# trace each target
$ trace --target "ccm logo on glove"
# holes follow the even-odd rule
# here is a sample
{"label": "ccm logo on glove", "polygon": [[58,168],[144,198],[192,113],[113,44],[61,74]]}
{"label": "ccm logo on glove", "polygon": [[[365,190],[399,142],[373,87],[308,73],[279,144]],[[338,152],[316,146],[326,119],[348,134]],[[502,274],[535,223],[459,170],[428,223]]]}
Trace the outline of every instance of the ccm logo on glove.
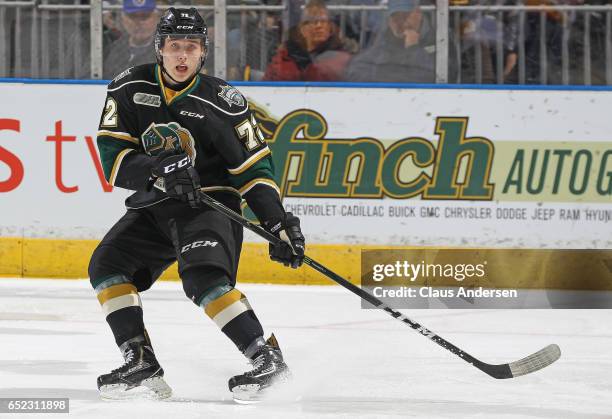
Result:
{"label": "ccm logo on glove", "polygon": [[189,156],[187,156],[180,161],[164,166],[164,174],[168,174],[183,168],[191,163],[191,160]]}

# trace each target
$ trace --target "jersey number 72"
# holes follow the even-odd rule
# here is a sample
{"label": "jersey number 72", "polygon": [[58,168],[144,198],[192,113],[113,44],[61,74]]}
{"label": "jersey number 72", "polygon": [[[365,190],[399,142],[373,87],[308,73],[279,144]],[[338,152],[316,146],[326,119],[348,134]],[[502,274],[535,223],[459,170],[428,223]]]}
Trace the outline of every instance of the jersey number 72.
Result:
{"label": "jersey number 72", "polygon": [[250,120],[246,119],[234,127],[239,137],[243,142],[248,151],[251,151],[259,147],[260,145],[265,144],[265,140],[261,131],[253,115],[251,115]]}

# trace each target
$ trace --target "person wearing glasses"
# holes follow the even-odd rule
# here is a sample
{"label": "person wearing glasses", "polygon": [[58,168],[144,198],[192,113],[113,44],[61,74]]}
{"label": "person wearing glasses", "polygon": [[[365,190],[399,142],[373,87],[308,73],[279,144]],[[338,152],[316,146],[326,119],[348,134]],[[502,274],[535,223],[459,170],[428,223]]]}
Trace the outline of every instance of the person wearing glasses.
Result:
{"label": "person wearing glasses", "polygon": [[335,81],[342,80],[342,76],[351,56],[340,37],[337,26],[331,21],[329,11],[322,0],[312,0],[305,5],[301,16],[300,23],[290,31],[289,39],[285,44],[281,45],[266,69],[263,80],[276,81]]}

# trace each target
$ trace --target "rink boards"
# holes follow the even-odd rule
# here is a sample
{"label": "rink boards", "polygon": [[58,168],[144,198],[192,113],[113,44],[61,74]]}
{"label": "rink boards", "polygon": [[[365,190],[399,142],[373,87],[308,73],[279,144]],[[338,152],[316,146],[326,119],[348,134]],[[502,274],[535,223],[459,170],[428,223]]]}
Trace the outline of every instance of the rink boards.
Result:
{"label": "rink boards", "polygon": [[[612,104],[610,91],[549,91],[296,87],[242,86],[273,152],[277,175],[287,209],[300,217],[308,242],[308,254],[357,282],[361,247],[433,246],[495,248],[555,248],[574,249],[611,247],[612,154],[609,122],[606,113]],[[0,276],[86,277],[87,262],[96,243],[124,211],[123,201],[130,193],[110,187],[101,176],[94,139],[106,92],[103,85],[0,84],[1,96],[12,99],[0,104]],[[248,234],[238,277],[243,281],[282,283],[327,283],[317,273],[305,268],[293,273],[268,261],[266,244]],[[165,278],[177,277],[172,268]]]}

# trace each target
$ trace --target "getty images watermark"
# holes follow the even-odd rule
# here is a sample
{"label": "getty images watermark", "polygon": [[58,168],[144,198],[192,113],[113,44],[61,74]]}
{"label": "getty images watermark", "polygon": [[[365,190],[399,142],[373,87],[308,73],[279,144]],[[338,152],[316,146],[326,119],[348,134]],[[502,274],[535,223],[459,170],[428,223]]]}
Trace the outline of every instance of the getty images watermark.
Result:
{"label": "getty images watermark", "polygon": [[[393,308],[575,308],[579,309],[612,308],[612,249],[472,249],[468,248],[454,249],[415,248],[411,249],[383,249],[361,250],[361,287]],[[373,308],[368,303],[364,303],[363,308]]]}
{"label": "getty images watermark", "polygon": [[[378,249],[362,251],[361,285],[366,290],[393,308],[515,308],[520,306],[521,292],[509,283],[496,284],[491,279],[491,265],[483,253],[477,250],[453,249]],[[365,302],[364,307],[373,308]]]}
{"label": "getty images watermark", "polygon": [[[373,287],[373,295],[379,298],[389,297],[394,298],[413,298],[417,297],[426,298],[451,298],[455,297],[464,298],[518,298],[518,291],[514,289],[487,289],[481,286],[474,286],[472,279],[484,279],[486,275],[487,260],[477,264],[445,263],[427,263],[423,260],[417,263],[412,263],[406,260],[396,260],[394,263],[378,264],[372,265],[372,281],[381,285]],[[459,286],[455,288],[438,288],[426,285],[413,286],[418,283],[427,284],[427,282],[442,279],[452,284],[453,279],[458,285],[466,280],[472,284],[465,286]],[[390,279],[404,279],[413,285],[409,286],[392,286],[390,282],[385,284],[383,282]]]}

